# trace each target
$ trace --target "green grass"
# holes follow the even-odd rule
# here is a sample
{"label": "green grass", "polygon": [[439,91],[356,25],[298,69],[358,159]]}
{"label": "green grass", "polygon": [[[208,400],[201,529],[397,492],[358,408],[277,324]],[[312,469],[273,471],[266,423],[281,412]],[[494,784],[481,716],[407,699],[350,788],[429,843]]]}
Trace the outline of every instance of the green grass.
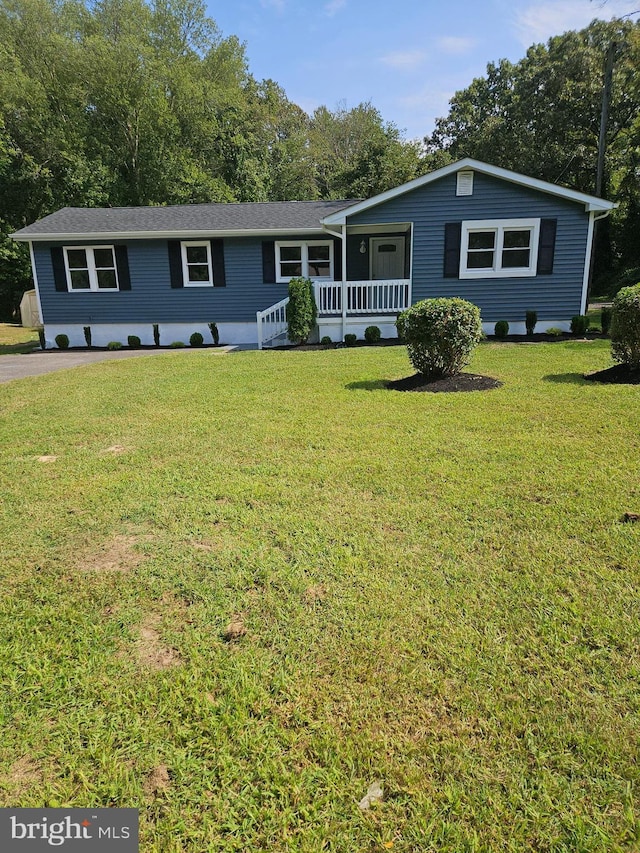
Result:
{"label": "green grass", "polygon": [[37,330],[25,328],[14,324],[0,323],[0,355],[5,354],[13,354],[28,353],[39,347],[38,334]]}
{"label": "green grass", "polygon": [[[469,369],[502,379],[501,390],[467,394],[402,394],[383,390],[383,382],[411,372],[402,347],[157,357],[110,362],[0,386],[2,576],[0,616],[1,721],[0,806],[127,806],[141,808],[141,851],[156,853],[219,851],[555,851],[637,851],[640,841],[638,798],[640,525],[620,523],[623,511],[640,511],[638,387],[585,383],[580,374],[610,365],[607,342],[480,346]],[[385,801],[364,814],[356,805],[374,779],[383,780]],[[236,614],[248,632],[233,643],[221,635]]]}

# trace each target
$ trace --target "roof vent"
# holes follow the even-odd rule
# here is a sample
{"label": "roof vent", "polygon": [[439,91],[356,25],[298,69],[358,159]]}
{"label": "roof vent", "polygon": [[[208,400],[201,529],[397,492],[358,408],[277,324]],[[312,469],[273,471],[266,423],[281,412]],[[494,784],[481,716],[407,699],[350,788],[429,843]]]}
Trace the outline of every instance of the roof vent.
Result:
{"label": "roof vent", "polygon": [[457,173],[457,183],[456,196],[468,196],[473,195],[473,179],[474,175],[473,171],[461,171]]}

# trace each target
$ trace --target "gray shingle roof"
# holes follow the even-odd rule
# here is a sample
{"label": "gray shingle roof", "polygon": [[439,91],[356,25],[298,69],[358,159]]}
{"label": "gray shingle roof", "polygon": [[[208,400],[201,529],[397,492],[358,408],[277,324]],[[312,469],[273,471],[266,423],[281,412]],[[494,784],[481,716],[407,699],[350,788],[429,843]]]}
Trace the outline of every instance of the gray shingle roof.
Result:
{"label": "gray shingle roof", "polygon": [[111,235],[178,234],[228,232],[255,232],[313,230],[321,230],[320,219],[354,204],[354,200],[328,201],[241,203],[222,203],[155,207],[91,208],[66,207],[16,232],[13,236],[20,239],[53,237],[57,236],[72,237]]}

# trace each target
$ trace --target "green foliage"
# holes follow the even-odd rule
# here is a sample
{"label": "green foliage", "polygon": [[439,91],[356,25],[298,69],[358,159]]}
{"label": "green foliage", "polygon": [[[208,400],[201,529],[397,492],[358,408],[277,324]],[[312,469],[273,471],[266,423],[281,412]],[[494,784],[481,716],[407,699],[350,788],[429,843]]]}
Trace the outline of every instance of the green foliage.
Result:
{"label": "green foliage", "polygon": [[328,346],[333,344],[333,342],[330,336],[326,335],[321,338],[320,343],[320,344],[324,346]]}
{"label": "green foliage", "polygon": [[160,335],[159,324],[153,324],[153,337],[155,346],[158,347],[160,346]]}
{"label": "green foliage", "polygon": [[195,332],[191,334],[189,341],[191,347],[200,347],[204,344],[204,339],[202,334],[198,332]]}
{"label": "green foliage", "polygon": [[571,319],[570,329],[573,335],[584,335],[589,327],[589,317],[586,315],[574,315]]}
{"label": "green foliage", "polygon": [[606,306],[601,309],[601,330],[603,335],[608,335],[610,330],[612,314],[612,309]]}
{"label": "green foliage", "polygon": [[139,336],[133,335],[129,335],[127,338],[127,343],[129,347],[135,349],[140,348],[141,344],[141,340]]}
{"label": "green foliage", "polygon": [[111,341],[107,343],[107,349],[111,351],[113,351],[120,350],[122,347],[122,343],[119,341]]}
{"label": "green foliage", "polygon": [[509,332],[509,325],[508,321],[504,320],[500,320],[495,324],[494,333],[496,338],[500,339],[504,339],[508,336]]}
{"label": "green foliage", "polygon": [[61,334],[56,335],[55,340],[56,346],[60,349],[68,349],[69,345],[69,337],[65,334],[61,333]]}
{"label": "green foliage", "polygon": [[352,333],[347,333],[344,337],[345,346],[350,347],[354,347],[357,342],[357,335]]}
{"label": "green foliage", "polygon": [[219,333],[218,328],[216,323],[212,322],[207,324],[210,331],[214,345],[217,346],[219,345]]}
{"label": "green foliage", "polygon": [[436,298],[420,301],[401,313],[396,322],[399,334],[407,346],[409,357],[415,369],[430,379],[459,373],[469,361],[473,350],[479,341],[482,333],[480,310],[470,302],[457,298]]}
{"label": "green foliage", "polygon": [[367,343],[372,344],[379,342],[381,338],[381,332],[379,327],[373,325],[366,328],[364,334],[364,338]]}
{"label": "green foliage", "polygon": [[288,329],[288,337],[290,341],[301,344],[306,343],[316,321],[317,312],[311,279],[300,277],[290,279],[288,291],[289,300],[286,310]]}
{"label": "green foliage", "polygon": [[632,287],[627,287],[620,290],[613,301],[610,332],[611,336],[611,350],[614,361],[627,365],[633,370],[640,370],[640,282]]}
{"label": "green foliage", "polygon": [[174,341],[169,345],[171,349],[172,348],[183,348],[185,347],[185,343],[181,341]]}
{"label": "green foliage", "polygon": [[92,339],[91,326],[84,326],[83,329],[84,336],[87,347],[91,348]]}
{"label": "green foliage", "polygon": [[550,327],[546,329],[546,334],[551,336],[556,337],[560,336],[564,334],[564,332],[561,328],[557,327]]}
{"label": "green foliage", "polygon": [[535,327],[537,323],[537,311],[526,311],[525,321],[526,331],[527,335],[531,335],[534,333]]}
{"label": "green foliage", "polygon": [[38,337],[40,346],[43,351],[46,347],[46,343],[45,334],[44,328],[39,328],[38,331]]}

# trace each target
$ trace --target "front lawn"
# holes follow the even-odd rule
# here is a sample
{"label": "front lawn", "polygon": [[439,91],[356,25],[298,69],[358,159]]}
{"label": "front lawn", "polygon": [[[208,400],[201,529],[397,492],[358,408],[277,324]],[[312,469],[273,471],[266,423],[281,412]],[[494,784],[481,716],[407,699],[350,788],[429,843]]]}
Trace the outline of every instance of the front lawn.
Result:
{"label": "front lawn", "polygon": [[[2,577],[0,619],[1,719],[0,806],[127,806],[141,809],[141,852],[218,851],[513,851],[632,851],[640,844],[638,801],[640,523],[620,523],[624,511],[640,512],[640,387],[587,384],[580,374],[610,365],[608,341],[534,345],[484,344],[468,369],[503,380],[498,390],[464,394],[387,392],[382,383],[411,373],[403,347],[155,357],[109,362],[0,386]],[[357,804],[375,779],[385,787],[385,801],[362,813]]]}
{"label": "front lawn", "polygon": [[34,329],[28,329],[16,324],[4,323],[0,323],[0,355],[5,354],[11,354],[28,353],[39,347],[38,332]]}

